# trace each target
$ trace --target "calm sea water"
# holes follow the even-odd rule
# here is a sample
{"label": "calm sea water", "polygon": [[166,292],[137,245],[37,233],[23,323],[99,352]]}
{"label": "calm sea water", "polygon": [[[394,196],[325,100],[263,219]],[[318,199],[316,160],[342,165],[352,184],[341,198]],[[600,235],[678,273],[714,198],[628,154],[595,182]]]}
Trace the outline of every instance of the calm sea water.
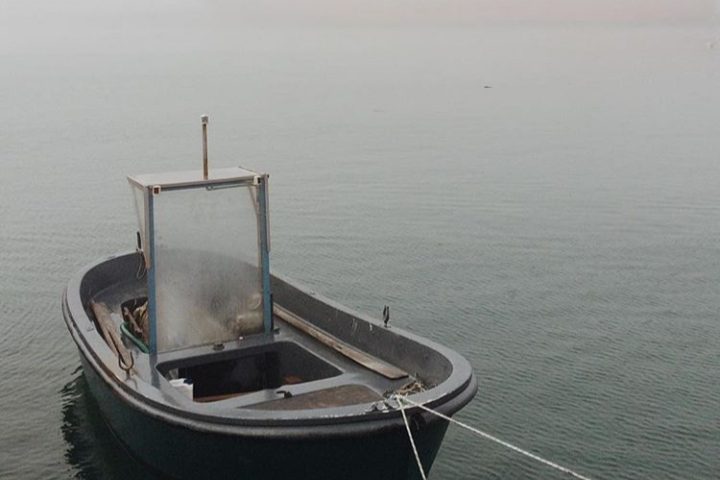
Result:
{"label": "calm sea water", "polygon": [[[0,198],[0,478],[95,479],[151,478],[115,442],[86,392],[76,350],[61,318],[60,297],[69,275],[95,258],[134,247],[135,220],[125,174],[200,167],[199,114],[211,114],[211,164],[244,165],[271,173],[273,267],[356,309],[379,315],[384,304],[392,305],[393,323],[451,346],[470,359],[481,385],[477,397],[457,418],[597,479],[720,479],[720,246],[720,50],[711,47],[718,33],[704,27],[513,28],[384,30],[260,30],[229,35],[224,43],[154,53],[138,48],[112,53],[3,54],[0,58],[0,102],[2,106]],[[433,470],[432,479],[519,478],[563,478],[548,469],[452,427]]]}

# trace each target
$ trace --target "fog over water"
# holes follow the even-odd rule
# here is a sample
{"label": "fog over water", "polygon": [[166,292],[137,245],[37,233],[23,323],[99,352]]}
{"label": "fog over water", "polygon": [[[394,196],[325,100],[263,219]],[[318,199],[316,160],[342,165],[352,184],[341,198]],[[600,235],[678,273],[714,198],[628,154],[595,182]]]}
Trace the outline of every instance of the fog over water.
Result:
{"label": "fog over water", "polygon": [[279,1],[275,2],[219,0],[153,0],[111,0],[100,2],[89,0],[71,0],[64,2],[45,0],[1,0],[0,5],[0,53],[51,51],[56,54],[66,49],[79,52],[97,52],[130,51],[136,53],[172,50],[215,50],[229,47],[224,43],[235,39],[245,29],[396,28],[422,28],[439,27],[472,28],[505,25],[582,25],[713,24],[717,19],[720,4],[715,0],[548,0],[537,1],[515,0],[398,0],[391,2],[380,0],[348,0],[341,2],[329,0]]}
{"label": "fog over water", "polygon": [[[700,0],[384,1],[234,2],[228,1],[0,1],[0,98],[4,119],[0,134],[0,355],[3,360],[0,420],[0,478],[95,479],[155,478],[125,454],[105,426],[87,393],[75,347],[61,319],[60,296],[71,273],[102,256],[134,248],[136,224],[126,174],[200,167],[199,115],[210,113],[210,155],[213,166],[245,165],[271,174],[272,267],[353,308],[379,316],[384,303],[392,305],[393,323],[456,349],[471,361],[481,386],[477,397],[458,418],[596,479],[715,479],[720,471],[720,321],[720,159],[720,33],[717,2]],[[451,427],[430,478],[436,479],[565,478],[512,453]]]}

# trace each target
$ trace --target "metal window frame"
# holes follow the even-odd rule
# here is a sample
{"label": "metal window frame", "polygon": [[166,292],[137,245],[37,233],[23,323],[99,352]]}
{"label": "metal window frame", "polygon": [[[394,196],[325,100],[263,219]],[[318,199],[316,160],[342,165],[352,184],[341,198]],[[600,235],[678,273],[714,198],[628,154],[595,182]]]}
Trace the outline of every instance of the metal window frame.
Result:
{"label": "metal window frame", "polygon": [[269,175],[249,172],[253,174],[233,177],[174,182],[147,183],[142,181],[141,177],[127,177],[133,187],[142,189],[144,198],[145,218],[145,234],[147,245],[142,245],[147,269],[148,307],[149,331],[149,346],[150,354],[157,354],[157,315],[155,246],[154,197],[165,191],[190,190],[198,188],[204,188],[208,190],[239,187],[257,187],[257,224],[263,308],[263,334],[271,334],[274,327],[272,315],[272,299],[270,273],[270,249],[268,183]]}

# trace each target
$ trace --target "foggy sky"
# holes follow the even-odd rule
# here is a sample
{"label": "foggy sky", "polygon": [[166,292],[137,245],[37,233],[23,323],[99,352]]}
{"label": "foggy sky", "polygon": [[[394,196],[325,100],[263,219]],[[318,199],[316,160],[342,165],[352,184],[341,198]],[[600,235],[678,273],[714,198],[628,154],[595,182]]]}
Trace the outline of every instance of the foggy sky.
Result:
{"label": "foggy sky", "polygon": [[282,0],[64,0],[0,0],[0,53],[69,48],[83,50],[101,46],[104,42],[115,43],[151,40],[154,35],[174,36],[181,42],[202,41],[216,31],[248,28],[421,27],[469,27],[498,24],[566,24],[661,23],[665,24],[688,23],[715,24],[720,16],[720,0]]}
{"label": "foggy sky", "polygon": [[623,22],[664,21],[701,21],[709,19],[720,10],[720,0],[283,0],[106,0],[101,2],[94,0],[67,0],[60,2],[53,0],[0,0],[0,23],[10,25],[13,21],[46,18],[109,18],[113,16],[136,17],[149,14],[153,15],[198,14],[217,13],[236,16],[235,20],[241,23],[255,21],[270,24],[291,19],[299,24],[360,24],[376,22],[421,23],[463,23],[477,21],[616,21]]}

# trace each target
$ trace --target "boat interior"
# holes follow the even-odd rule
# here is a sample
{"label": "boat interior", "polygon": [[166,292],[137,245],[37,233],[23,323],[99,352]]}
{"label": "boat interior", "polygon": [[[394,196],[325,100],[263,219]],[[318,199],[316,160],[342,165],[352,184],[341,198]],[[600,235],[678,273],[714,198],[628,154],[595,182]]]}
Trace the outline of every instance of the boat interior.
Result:
{"label": "boat interior", "polygon": [[[302,290],[282,278],[273,277],[275,304],[273,311],[273,332],[252,334],[229,341],[193,346],[150,355],[139,346],[140,341],[123,328],[122,306],[142,304],[147,297],[145,281],[135,277],[138,261],[137,254],[128,254],[109,261],[112,265],[99,266],[84,277],[83,300],[90,317],[94,317],[89,306],[92,302],[106,305],[114,328],[123,332],[122,343],[134,358],[133,372],[159,390],[174,403],[201,405],[212,409],[309,410],[367,404],[369,408],[393,392],[417,393],[441,383],[453,371],[450,362],[436,351],[395,333],[392,328],[339,308],[316,294]],[[102,290],[96,292],[97,275],[107,282]],[[101,328],[96,328],[97,337],[102,340]]]}
{"label": "boat interior", "polygon": [[269,272],[270,245],[267,176],[236,167],[203,172],[180,172],[129,177],[138,219],[137,250],[91,267],[80,280],[80,302],[95,325],[98,335],[116,354],[107,361],[121,361],[173,402],[211,409],[306,410],[375,403],[393,392],[415,393],[442,383],[453,371],[452,363],[438,347],[347,309]]}

